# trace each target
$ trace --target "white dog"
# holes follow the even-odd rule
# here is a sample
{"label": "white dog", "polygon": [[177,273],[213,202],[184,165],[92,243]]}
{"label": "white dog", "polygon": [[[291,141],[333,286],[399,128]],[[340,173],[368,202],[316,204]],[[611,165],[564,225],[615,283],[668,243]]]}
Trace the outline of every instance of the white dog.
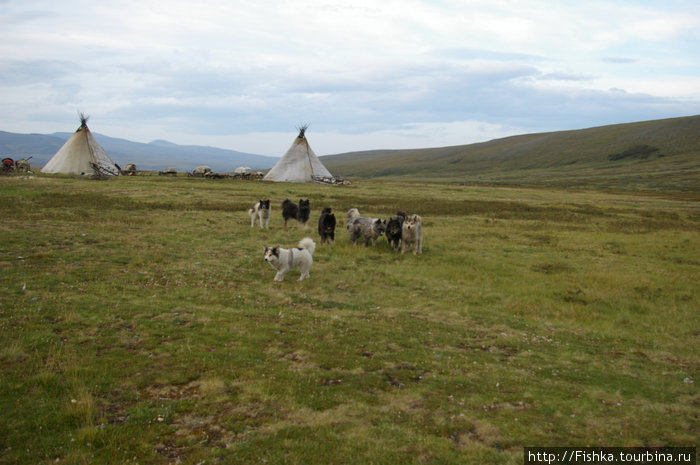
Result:
{"label": "white dog", "polygon": [[401,254],[402,254],[409,250],[413,249],[413,254],[422,254],[422,218],[418,215],[415,214],[405,219],[402,228]]}
{"label": "white dog", "polygon": [[297,248],[289,249],[285,249],[278,246],[272,247],[265,247],[264,252],[264,258],[272,267],[278,271],[274,278],[274,281],[283,281],[285,275],[289,270],[299,267],[301,274],[299,280],[300,281],[310,277],[309,271],[313,262],[312,255],[314,253],[316,245],[312,239],[307,237],[300,241]]}
{"label": "white dog", "polygon": [[255,222],[256,218],[259,222],[260,229],[264,227],[269,229],[270,213],[270,199],[266,200],[260,200],[255,204],[253,208],[248,210],[248,212],[251,218],[251,228],[254,227]]}

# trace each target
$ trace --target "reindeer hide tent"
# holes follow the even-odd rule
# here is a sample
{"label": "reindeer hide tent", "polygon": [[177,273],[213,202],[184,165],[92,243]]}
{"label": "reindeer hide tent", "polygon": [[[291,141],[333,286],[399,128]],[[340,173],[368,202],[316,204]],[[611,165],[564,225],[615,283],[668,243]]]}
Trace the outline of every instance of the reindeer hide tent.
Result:
{"label": "reindeer hide tent", "polygon": [[41,170],[42,173],[92,175],[119,175],[120,171],[96,140],[86,124],[88,119],[86,115],[80,114],[81,125],[76,131]]}
{"label": "reindeer hide tent", "polygon": [[308,125],[304,125],[299,128],[299,134],[296,138],[287,152],[264,177],[263,180],[267,181],[284,182],[332,182],[333,176],[320,161],[311,148],[305,135]]}

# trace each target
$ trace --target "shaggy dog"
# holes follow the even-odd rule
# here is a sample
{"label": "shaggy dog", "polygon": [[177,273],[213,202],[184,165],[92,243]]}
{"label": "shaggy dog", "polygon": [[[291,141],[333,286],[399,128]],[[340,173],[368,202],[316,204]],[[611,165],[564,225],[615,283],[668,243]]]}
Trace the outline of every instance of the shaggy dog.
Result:
{"label": "shaggy dog", "polygon": [[325,244],[334,245],[334,238],[336,223],[335,215],[331,212],[331,208],[327,207],[323,209],[323,210],[319,219],[318,228],[319,234],[321,238],[321,243]]}
{"label": "shaggy dog", "polygon": [[349,233],[354,219],[359,217],[361,216],[359,210],[356,208],[351,208],[346,214],[346,229]]}
{"label": "shaggy dog", "polygon": [[305,228],[310,216],[310,202],[308,199],[304,200],[300,200],[298,205],[286,198],[282,203],[282,213],[284,220],[284,227],[287,228],[287,224],[289,220],[293,219],[297,220],[300,226],[301,227]]}
{"label": "shaggy dog", "polygon": [[255,220],[258,219],[260,228],[266,227],[265,228],[269,229],[270,211],[270,199],[266,200],[260,200],[255,204],[253,208],[248,210],[248,214],[250,215],[251,219],[251,228],[254,227]]}
{"label": "shaggy dog", "polygon": [[297,248],[289,249],[285,249],[278,246],[272,247],[265,247],[264,252],[264,258],[277,272],[273,281],[283,281],[285,274],[293,268],[299,268],[301,273],[299,280],[300,281],[310,277],[309,271],[313,263],[312,254],[314,253],[316,245],[312,239],[307,237],[300,241]]}
{"label": "shaggy dog", "polygon": [[346,214],[347,224],[351,223],[353,219],[361,216],[359,210],[356,208],[350,208]]}
{"label": "shaggy dog", "polygon": [[403,224],[402,233],[401,253],[403,253],[407,250],[413,249],[413,254],[422,254],[422,218],[418,215],[413,215],[405,219]]}
{"label": "shaggy dog", "polygon": [[350,239],[353,244],[356,244],[358,239],[362,236],[364,238],[365,246],[368,246],[370,241],[372,241],[372,245],[376,245],[376,239],[382,235],[386,228],[386,221],[376,218],[357,217],[353,219],[351,223],[348,224],[348,231],[350,235]]}
{"label": "shaggy dog", "polygon": [[400,247],[402,238],[402,230],[403,224],[406,218],[406,213],[402,211],[398,211],[396,216],[391,217],[387,223],[386,228],[385,234],[389,243],[393,249],[398,251]]}

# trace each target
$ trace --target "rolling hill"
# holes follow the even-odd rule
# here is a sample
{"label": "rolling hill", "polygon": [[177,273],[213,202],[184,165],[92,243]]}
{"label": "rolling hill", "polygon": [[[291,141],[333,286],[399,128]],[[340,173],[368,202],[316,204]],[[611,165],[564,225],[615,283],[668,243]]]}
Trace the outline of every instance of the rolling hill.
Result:
{"label": "rolling hill", "polygon": [[[408,150],[382,150],[355,152],[319,157],[334,175],[347,178],[377,178],[482,184],[642,190],[667,190],[700,192],[700,115],[597,127],[586,129],[521,135],[468,145]],[[140,170],[161,170],[172,166],[181,171],[191,171],[196,165],[207,164],[216,172],[230,172],[240,165],[263,170],[273,167],[278,158],[210,147],[183,146],[160,140],[146,144],[95,134],[98,141],[117,164],[135,163]],[[0,156],[19,158],[33,156],[32,165],[43,166],[72,133],[38,134],[16,134],[0,131]]]}
{"label": "rolling hill", "polygon": [[475,184],[518,185],[617,189],[646,189],[700,191],[700,115],[694,116],[597,127],[586,129],[514,136],[470,145],[414,150],[383,150],[342,154],[321,157],[322,161],[335,176],[369,178],[387,178],[413,180],[434,180]]}
{"label": "rolling hill", "polygon": [[[174,167],[181,171],[190,171],[196,166],[204,164],[209,165],[216,172],[229,172],[240,166],[248,166],[254,169],[266,169],[272,167],[279,158],[211,147],[179,145],[162,140],[158,140],[145,144],[93,133],[100,144],[114,161],[122,167],[129,163],[135,163],[139,170],[163,170],[169,167]],[[0,131],[0,156],[17,159],[32,156],[32,166],[43,166],[58,150],[72,134],[62,132],[49,135],[35,134],[19,134]]]}

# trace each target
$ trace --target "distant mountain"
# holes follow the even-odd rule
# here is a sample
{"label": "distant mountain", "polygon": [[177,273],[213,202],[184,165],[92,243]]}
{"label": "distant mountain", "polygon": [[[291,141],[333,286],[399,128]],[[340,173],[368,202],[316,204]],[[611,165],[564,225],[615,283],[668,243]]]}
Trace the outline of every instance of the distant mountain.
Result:
{"label": "distant mountain", "polygon": [[33,134],[18,134],[0,131],[0,157],[10,157],[14,159],[26,158],[32,156],[31,163],[36,166],[43,166],[60,148],[66,142],[61,138],[49,135]]}
{"label": "distant mountain", "polygon": [[177,147],[177,144],[164,140],[155,140],[150,142],[149,144],[152,145],[160,146],[165,147]]}
{"label": "distant mountain", "polygon": [[[253,169],[267,169],[273,166],[280,158],[211,147],[199,146],[184,146],[161,140],[156,140],[146,144],[107,136],[93,132],[96,139],[114,161],[122,167],[129,163],[134,163],[139,170],[164,170],[169,167],[174,167],[181,171],[189,171],[200,165],[208,165],[216,172],[231,172],[240,166],[247,166]],[[0,157],[10,157],[16,159],[30,157],[32,166],[41,167],[57,152],[73,133],[60,132],[48,135],[36,134],[19,134],[0,131]]]}
{"label": "distant mountain", "polygon": [[348,177],[457,182],[475,184],[621,189],[700,191],[700,116],[685,117],[605,126],[578,130],[520,135],[469,145],[411,150],[378,150],[319,157],[325,166],[336,176]]}

